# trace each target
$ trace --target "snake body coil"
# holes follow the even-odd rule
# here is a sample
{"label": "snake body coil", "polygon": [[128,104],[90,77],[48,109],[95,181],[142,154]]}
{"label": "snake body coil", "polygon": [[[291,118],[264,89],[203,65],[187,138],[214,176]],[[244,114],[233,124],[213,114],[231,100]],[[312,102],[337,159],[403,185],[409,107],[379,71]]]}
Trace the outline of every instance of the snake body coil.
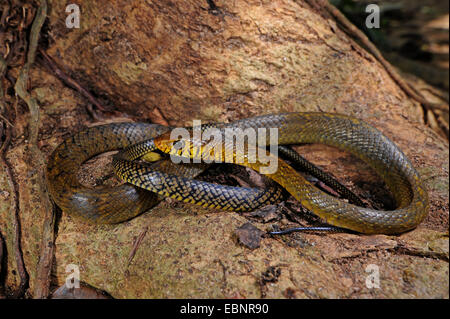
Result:
{"label": "snake body coil", "polygon": [[[287,114],[267,115],[241,120],[225,125],[226,127],[247,128],[278,128],[279,144],[318,143],[329,145],[349,152],[366,162],[381,176],[392,193],[397,205],[394,211],[380,211],[350,204],[326,194],[315,187],[282,160],[278,158],[278,170],[268,176],[282,186],[307,208],[324,219],[330,224],[364,233],[399,233],[415,228],[425,217],[429,208],[428,197],[419,175],[408,159],[396,145],[380,132],[366,123],[357,119],[341,115],[325,113],[285,113]],[[156,195],[141,198],[142,191],[129,185],[122,185],[122,190],[115,189],[113,196],[109,190],[99,190],[93,195],[93,190],[82,188],[68,171],[78,168],[82,161],[102,151],[82,151],[99,143],[103,152],[112,148],[120,148],[137,143],[124,151],[114,158],[113,164],[118,175],[128,182],[166,196],[171,196],[185,201],[223,209],[242,210],[253,209],[261,203],[279,197],[279,193],[276,189],[258,193],[252,190],[232,192],[228,191],[222,192],[222,188],[209,185],[190,179],[199,172],[180,176],[160,172],[132,160],[156,148],[167,153],[173,152],[173,145],[176,141],[170,139],[166,127],[132,124],[128,124],[123,127],[117,124],[112,128],[101,128],[63,143],[50,157],[47,174],[51,193],[57,204],[65,210],[89,219],[94,209],[100,212],[106,203],[112,200],[117,202],[114,213],[111,207],[98,218],[90,218],[96,222],[116,222],[125,216],[123,211],[133,210],[127,218],[137,215],[139,211],[154,204]],[[245,156],[234,152],[224,152],[223,162],[236,163],[236,158]],[[252,163],[245,161],[239,164],[258,170],[263,166],[260,162]],[[67,153],[74,145],[77,150],[76,160],[73,164]],[[206,154],[191,144],[191,157]],[[223,143],[223,149],[229,149],[234,146]],[[110,143],[109,137],[115,141]]]}
{"label": "snake body coil", "polygon": [[92,189],[84,186],[78,181],[77,174],[82,163],[95,155],[105,152],[123,148],[150,138],[155,137],[167,131],[167,127],[159,125],[140,123],[120,123],[93,127],[87,130],[78,133],[67,139],[55,149],[48,159],[47,170],[47,179],[50,193],[58,206],[65,212],[95,223],[116,223],[133,217],[157,203],[157,195],[127,184],[116,187],[99,187]]}
{"label": "snake body coil", "polygon": [[[161,201],[162,197],[138,187],[128,184],[112,187],[103,186],[92,189],[81,184],[78,179],[78,172],[82,163],[94,156],[104,152],[122,149],[158,136],[170,129],[162,125],[141,123],[115,123],[93,127],[78,133],[67,139],[55,149],[48,159],[47,170],[46,174],[50,193],[54,201],[64,212],[92,223],[103,224],[119,223],[134,217],[154,206]],[[131,162],[127,163],[127,167],[138,176],[144,176],[160,189],[165,190],[158,193],[167,196],[171,196],[180,200],[189,196],[194,190],[200,190],[204,201],[213,202],[231,203],[242,211],[247,211],[255,209],[261,206],[277,202],[281,196],[281,191],[279,187],[271,187],[267,189],[243,188],[196,181],[191,179],[204,171],[206,165],[176,165],[167,160],[150,165]]]}

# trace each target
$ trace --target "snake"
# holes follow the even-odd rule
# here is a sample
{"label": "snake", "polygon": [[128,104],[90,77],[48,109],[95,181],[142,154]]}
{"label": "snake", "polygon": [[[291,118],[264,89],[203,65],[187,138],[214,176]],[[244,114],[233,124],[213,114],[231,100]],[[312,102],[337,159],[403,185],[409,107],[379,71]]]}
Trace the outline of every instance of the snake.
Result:
{"label": "snake", "polygon": [[[161,198],[166,196],[207,207],[236,211],[248,211],[280,200],[279,186],[260,189],[228,186],[205,182],[194,178],[203,169],[193,165],[173,165],[169,161],[151,164],[137,160],[155,151],[170,155],[183,156],[190,158],[217,159],[217,154],[206,151],[204,143],[196,143],[191,139],[172,138],[170,128],[160,125],[144,123],[119,123],[110,125],[94,127],[65,140],[50,156],[47,171],[49,190],[56,203],[65,211],[96,223],[113,223],[132,218],[157,203]],[[230,142],[222,141],[221,162],[237,164],[259,171],[284,189],[309,210],[329,224],[365,234],[397,234],[413,229],[423,221],[429,210],[428,194],[419,174],[405,154],[387,137],[377,129],[362,120],[341,114],[318,112],[294,112],[288,113],[262,115],[215,126],[220,129],[231,128],[247,129],[274,128],[278,130],[278,141],[279,146],[306,143],[316,143],[328,145],[350,153],[368,164],[383,180],[397,204],[394,210],[379,210],[344,201],[321,190],[281,158],[277,158],[277,168],[275,172],[264,173],[265,164],[258,161],[249,161],[245,154],[240,154]],[[123,149],[112,158],[115,174],[128,183],[113,188],[107,187],[91,189],[80,184],[75,173],[83,162],[94,155],[113,149]],[[182,140],[186,152],[180,154],[180,148],[175,147]]]}
{"label": "snake", "polygon": [[[46,178],[49,192],[55,203],[66,213],[85,222],[95,224],[114,224],[123,222],[136,216],[158,204],[164,197],[131,184],[125,184],[113,187],[109,186],[98,186],[94,188],[87,187],[79,181],[78,174],[82,164],[87,160],[99,154],[128,147],[140,142],[156,137],[168,131],[170,128],[159,124],[139,123],[127,123],[113,123],[91,127],[67,138],[49,155],[46,171]],[[275,203],[283,196],[280,187],[271,187],[267,189],[245,188],[208,183],[190,180],[206,170],[206,165],[199,164],[191,165],[175,165],[169,160],[165,160],[150,165],[152,170],[160,173],[160,181],[170,196],[180,199],[181,188],[185,190],[185,195],[199,187],[209,186],[209,191],[205,196],[212,194],[210,200],[215,201],[218,194],[226,193],[227,197],[237,206],[241,207],[240,211],[253,210],[262,206]],[[329,179],[330,186],[337,187],[342,186],[332,179]],[[139,174],[138,163],[132,163]],[[186,180],[180,179],[182,175]]]}

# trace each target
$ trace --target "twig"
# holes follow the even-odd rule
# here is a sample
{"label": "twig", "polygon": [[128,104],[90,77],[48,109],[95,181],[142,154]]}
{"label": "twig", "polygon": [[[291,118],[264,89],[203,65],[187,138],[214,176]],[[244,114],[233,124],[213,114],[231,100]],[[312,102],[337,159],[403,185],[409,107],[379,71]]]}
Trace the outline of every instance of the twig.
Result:
{"label": "twig", "polygon": [[4,121],[5,123],[11,127],[14,125],[2,114],[2,113],[6,111],[6,107],[4,99],[4,93],[2,81],[3,77],[6,72],[7,66],[7,64],[3,57],[0,56],[0,119]]}
{"label": "twig", "polygon": [[7,68],[7,64],[4,58],[0,55],[0,114],[1,118],[5,120],[5,122],[10,123],[7,119],[2,116],[2,114],[6,109],[6,107],[4,101],[4,93],[2,80]]}
{"label": "twig", "polygon": [[140,245],[148,230],[148,226],[146,226],[135,241],[133,245],[133,247],[129,255],[127,263],[127,268],[128,268],[132,261]]}
{"label": "twig", "polygon": [[[19,285],[12,295],[12,297],[17,299],[24,295],[25,291],[28,286],[29,277],[25,267],[21,247],[21,231],[19,215],[19,207],[18,194],[15,181],[12,172],[11,168],[6,158],[6,152],[9,146],[11,139],[12,124],[8,121],[7,122],[11,125],[5,127],[4,140],[0,148],[0,164],[4,169],[6,175],[8,186],[10,190],[10,213],[9,215],[12,220],[12,224],[14,228],[14,237],[12,240],[14,247],[14,255],[15,257],[17,270],[20,278],[20,283]],[[2,112],[7,110],[5,104],[3,86],[1,82],[7,68],[7,62],[0,56],[0,111]],[[0,263],[2,262],[2,258],[0,258]]]}
{"label": "twig", "polygon": [[[2,115],[1,113],[6,109],[4,105],[4,97],[2,81],[4,75],[6,71],[6,66],[7,68],[6,62],[2,56],[0,56],[0,117],[8,122]],[[4,244],[4,240],[2,235],[0,231],[0,299],[4,299],[5,298],[4,291],[4,284],[2,281],[3,275],[2,271],[3,259],[4,252],[3,251]],[[3,153],[3,149],[5,148],[4,141],[0,147],[2,151],[0,153]],[[0,138],[1,138],[3,134],[2,127],[0,124]]]}
{"label": "twig", "polygon": [[31,29],[30,36],[30,41],[27,56],[27,60],[21,71],[14,87],[16,92],[27,104],[29,106],[31,118],[29,130],[29,136],[30,144],[37,144],[40,120],[39,107],[35,99],[28,93],[26,88],[29,78],[29,70],[34,62],[38,43],[40,30],[46,18],[47,6],[46,0],[42,0]]}
{"label": "twig", "polygon": [[29,78],[29,71],[35,60],[36,53],[40,32],[47,15],[47,0],[42,0],[33,22],[30,33],[30,38],[26,62],[21,71],[14,87],[17,95],[25,101],[28,106],[30,111],[30,115],[28,144],[30,164],[36,168],[37,174],[36,180],[37,180],[38,195],[41,200],[42,214],[44,221],[42,236],[40,258],[37,264],[34,288],[34,298],[46,298],[49,294],[51,268],[53,260],[54,246],[55,218],[54,210],[47,193],[44,172],[45,162],[42,154],[37,144],[40,121],[39,106],[36,101],[26,89]]}
{"label": "twig", "polygon": [[21,231],[19,215],[19,205],[17,189],[11,169],[5,157],[5,152],[9,145],[11,138],[11,128],[6,128],[6,138],[0,150],[0,163],[3,167],[6,174],[9,189],[10,189],[11,202],[10,209],[10,216],[12,216],[12,221],[14,229],[14,236],[13,240],[17,270],[20,278],[20,283],[13,295],[14,299],[20,298],[24,294],[28,284],[29,277],[24,264],[21,246]]}
{"label": "twig", "polygon": [[5,121],[6,124],[12,127],[13,125],[9,120],[0,113],[0,119],[4,121]]}
{"label": "twig", "polygon": [[[37,49],[44,59],[48,68],[65,84],[78,92],[83,96],[100,111],[107,111],[105,108],[91,93],[75,80],[69,76],[64,72],[61,69],[49,55],[41,48]],[[88,110],[90,114],[97,120],[99,119],[98,116],[92,108]]]}

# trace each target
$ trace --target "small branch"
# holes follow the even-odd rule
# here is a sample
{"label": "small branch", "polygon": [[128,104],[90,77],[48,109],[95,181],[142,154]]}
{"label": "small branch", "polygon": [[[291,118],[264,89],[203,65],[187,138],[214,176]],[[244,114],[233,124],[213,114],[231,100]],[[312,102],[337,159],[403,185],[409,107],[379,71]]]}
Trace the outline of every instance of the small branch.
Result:
{"label": "small branch", "polygon": [[0,150],[0,164],[4,169],[10,191],[10,216],[12,216],[12,222],[14,229],[14,236],[13,240],[16,263],[17,270],[20,278],[20,284],[13,294],[13,298],[16,299],[23,296],[28,285],[29,277],[24,264],[21,246],[21,231],[19,215],[19,205],[18,194],[15,181],[9,164],[6,159],[5,154],[11,139],[11,128],[6,128],[6,138]]}
{"label": "small branch", "polygon": [[8,125],[12,127],[13,125],[9,120],[0,113],[0,119],[2,120]]}
{"label": "small branch", "polygon": [[[5,120],[5,123],[9,123],[6,118],[3,117],[2,114],[6,109],[4,102],[4,96],[2,80],[4,75],[6,71],[6,66],[7,68],[6,62],[0,54],[0,118]],[[5,289],[4,288],[4,284],[2,281],[4,275],[2,271],[3,259],[4,252],[3,251],[4,245],[5,243],[1,231],[0,234],[0,299],[4,299],[5,297],[4,293]],[[0,154],[3,154],[3,150],[5,149],[5,144],[6,140],[0,145]],[[3,129],[0,124],[0,139],[3,135]]]}
{"label": "small branch", "polygon": [[7,64],[4,58],[0,55],[0,118],[6,122],[4,123],[10,124],[8,125],[12,126],[10,122],[1,114],[6,111],[6,106],[4,100],[4,94],[3,83],[2,81],[7,69]]}
{"label": "small branch", "polygon": [[127,263],[127,268],[128,268],[132,261],[140,245],[148,230],[148,226],[146,226],[135,241],[133,245],[133,247],[129,255]]}
{"label": "small branch", "polygon": [[[14,229],[14,237],[12,240],[14,248],[14,254],[16,262],[16,265],[20,280],[19,286],[13,294],[13,298],[19,298],[23,296],[28,286],[29,277],[25,267],[21,247],[21,231],[18,204],[19,205],[17,188],[14,179],[11,168],[6,158],[6,152],[10,144],[12,132],[12,124],[1,113],[6,112],[7,110],[4,98],[4,92],[1,80],[6,72],[7,64],[5,60],[0,56],[0,114],[3,120],[5,118],[5,123],[10,124],[5,126],[4,136],[4,140],[0,147],[0,164],[4,169],[9,189],[10,189],[10,208],[9,215],[12,221],[12,225]],[[0,255],[0,269],[3,257],[3,238],[1,238],[0,245],[2,251]],[[0,279],[1,277],[1,270],[0,272]]]}
{"label": "small branch", "polygon": [[42,214],[44,220],[41,245],[41,254],[37,266],[34,287],[34,298],[45,298],[49,295],[51,267],[53,260],[54,247],[55,215],[54,210],[46,190],[46,182],[44,174],[45,163],[44,158],[38,146],[38,137],[40,122],[39,106],[36,101],[26,89],[29,78],[29,72],[31,67],[35,60],[40,32],[47,15],[47,0],[42,0],[33,22],[30,33],[30,38],[27,56],[27,60],[21,71],[14,87],[17,95],[25,101],[29,108],[30,112],[28,152],[27,156],[30,158],[30,165],[34,167],[37,175],[36,180],[37,180],[38,196],[41,200]]}
{"label": "small branch", "polygon": [[[46,66],[65,84],[78,92],[83,96],[100,111],[106,111],[105,107],[86,89],[80,84],[75,80],[69,76],[64,72],[61,69],[49,55],[41,48],[38,48],[39,52],[44,59]],[[92,114],[94,117],[96,115]]]}
{"label": "small branch", "polygon": [[64,72],[56,63],[42,48],[38,48],[38,50],[42,57],[43,57],[42,64],[46,67],[52,72],[66,85],[76,91],[84,97],[90,102],[86,106],[86,110],[89,115],[96,121],[100,121],[105,119],[101,112],[109,113],[116,116],[123,117],[128,117],[127,115],[121,112],[114,110],[107,110],[107,108],[94,97],[92,93],[81,84],[71,77]]}
{"label": "small branch", "polygon": [[40,120],[39,107],[36,101],[27,91],[27,85],[29,78],[29,70],[34,62],[41,28],[46,18],[47,8],[47,4],[46,0],[41,0],[41,5],[38,10],[30,32],[30,39],[26,63],[22,68],[14,88],[17,94],[26,102],[29,107],[31,117],[29,131],[29,136],[30,144],[37,144]]}
{"label": "small branch", "polygon": [[387,250],[394,253],[402,255],[415,256],[415,257],[430,258],[436,259],[444,261],[449,262],[449,258],[448,254],[442,252],[436,251],[426,251],[409,247],[401,242],[400,242],[397,247],[392,248]]}

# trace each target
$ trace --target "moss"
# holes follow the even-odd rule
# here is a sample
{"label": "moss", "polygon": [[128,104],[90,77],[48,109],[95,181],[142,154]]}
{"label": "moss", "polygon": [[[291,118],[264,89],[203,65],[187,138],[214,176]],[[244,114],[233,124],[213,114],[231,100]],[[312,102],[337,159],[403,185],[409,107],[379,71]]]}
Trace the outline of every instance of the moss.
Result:
{"label": "moss", "polygon": [[446,174],[444,176],[442,169],[448,172],[448,163],[446,168],[438,168],[430,166],[418,168],[417,170],[425,182],[426,186],[429,191],[436,192],[439,194],[448,196],[449,188],[449,182],[448,178]]}
{"label": "moss", "polygon": [[138,63],[136,64],[129,61],[125,61],[127,62],[119,62],[115,65],[112,67],[112,71],[116,73],[119,77],[125,84],[130,85],[138,81],[142,73],[147,70],[147,64],[143,62]]}

